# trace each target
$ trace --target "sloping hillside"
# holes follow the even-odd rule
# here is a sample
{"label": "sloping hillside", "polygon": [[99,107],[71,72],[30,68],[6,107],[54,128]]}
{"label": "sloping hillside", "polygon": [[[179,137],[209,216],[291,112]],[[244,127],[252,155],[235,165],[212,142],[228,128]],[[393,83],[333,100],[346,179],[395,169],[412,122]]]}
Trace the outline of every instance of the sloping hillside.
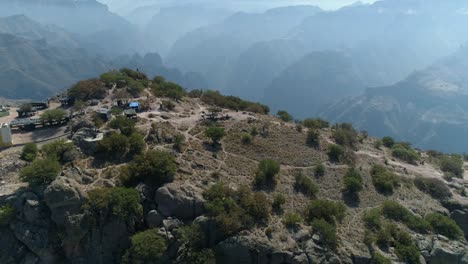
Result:
{"label": "sloping hillside", "polygon": [[[69,91],[69,95],[83,101],[99,99],[99,105],[84,104],[75,107],[88,109],[86,115],[74,118],[70,124],[71,141],[58,141],[39,146],[39,152],[29,146],[23,153],[20,146],[0,152],[1,175],[0,217],[2,228],[0,256],[6,263],[16,263],[28,259],[50,263],[76,262],[97,263],[278,263],[304,264],[313,263],[387,263],[391,261],[411,263],[468,263],[468,252],[466,216],[468,212],[467,185],[462,158],[435,152],[418,152],[405,143],[396,143],[387,138],[382,141],[357,132],[348,124],[331,125],[318,119],[305,120],[300,124],[286,123],[266,113],[268,109],[264,106],[210,91],[187,93],[177,85],[158,78],[149,81],[142,73],[127,70],[103,75],[102,80],[81,82]],[[114,117],[107,122],[93,112],[111,105],[113,100],[130,91],[143,107],[135,119],[127,119],[118,108],[113,108]],[[119,88],[113,85],[113,80],[126,80],[128,87],[119,82]],[[20,156],[33,162],[20,161]],[[17,190],[11,188],[16,186],[25,186]]]}

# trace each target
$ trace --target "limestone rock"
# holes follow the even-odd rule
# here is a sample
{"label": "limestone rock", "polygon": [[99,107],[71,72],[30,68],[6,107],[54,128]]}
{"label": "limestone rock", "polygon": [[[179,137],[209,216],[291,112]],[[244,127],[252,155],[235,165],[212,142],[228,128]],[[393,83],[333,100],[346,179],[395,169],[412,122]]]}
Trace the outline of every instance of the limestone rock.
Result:
{"label": "limestone rock", "polygon": [[204,200],[202,196],[202,190],[188,183],[179,184],[171,183],[158,189],[155,195],[155,200],[158,206],[158,211],[165,216],[172,216],[181,219],[188,220],[193,219],[204,213]]}
{"label": "limestone rock", "polygon": [[464,232],[466,239],[468,239],[468,210],[456,210],[451,213],[451,217],[460,227]]}

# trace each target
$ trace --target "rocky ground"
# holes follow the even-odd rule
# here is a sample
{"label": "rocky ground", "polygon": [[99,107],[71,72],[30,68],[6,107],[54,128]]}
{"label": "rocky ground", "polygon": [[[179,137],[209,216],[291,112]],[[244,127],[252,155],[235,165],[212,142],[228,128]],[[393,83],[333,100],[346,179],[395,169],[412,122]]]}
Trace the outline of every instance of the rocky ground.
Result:
{"label": "rocky ground", "polygon": [[[467,179],[447,182],[439,168],[422,153],[427,162],[411,165],[393,158],[388,148],[374,148],[375,138],[366,137],[354,148],[354,166],[362,173],[364,186],[357,199],[350,199],[343,194],[343,178],[350,165],[331,163],[326,153],[328,144],[334,143],[331,127],[320,130],[320,148],[312,148],[306,145],[307,129],[299,131],[294,124],[283,122],[273,116],[223,109],[222,115],[231,116],[229,120],[219,121],[219,125],[225,128],[227,135],[221,140],[219,148],[212,149],[204,133],[205,125],[202,116],[211,107],[198,99],[186,98],[176,104],[175,110],[165,111],[158,109],[162,99],[149,96],[138,98],[150,101],[150,109],[138,115],[137,127],[145,137],[148,149],[165,149],[175,155],[178,167],[174,181],[156,189],[144,184],[137,185],[144,211],[144,219],[140,222],[111,219],[97,226],[84,221],[83,205],[87,199],[89,191],[99,187],[111,188],[119,185],[119,168],[125,164],[96,163],[93,156],[79,155],[64,166],[61,175],[49,185],[42,188],[32,188],[18,179],[18,172],[29,163],[20,159],[21,148],[0,152],[0,204],[10,204],[16,210],[14,221],[0,228],[0,256],[4,263],[119,263],[122,251],[129,245],[129,237],[139,230],[156,227],[173,243],[168,250],[169,259],[177,259],[178,246],[174,236],[179,226],[194,222],[204,227],[217,257],[218,263],[289,263],[371,263],[371,252],[364,242],[365,228],[362,216],[367,210],[378,207],[386,200],[397,201],[416,214],[423,216],[434,211],[451,216],[468,236],[468,198],[462,196],[468,189]],[[215,183],[221,181],[235,189],[243,185],[252,186],[258,163],[265,158],[278,161],[281,166],[276,189],[262,190],[271,201],[277,193],[285,196],[284,212],[273,213],[266,224],[253,226],[228,238],[220,239],[206,214],[205,202],[202,193]],[[283,227],[283,216],[290,212],[303,213],[310,198],[294,189],[296,172],[301,172],[318,184],[320,188],[316,198],[344,202],[347,206],[347,213],[337,228],[339,243],[336,250],[330,250],[320,244],[320,237],[304,222],[294,230]],[[466,239],[453,240],[433,233],[421,235],[408,229],[421,254],[421,263],[451,263],[468,264],[468,244]],[[380,194],[373,186],[370,171],[374,164],[381,164],[401,177],[404,184],[391,195]],[[448,185],[454,196],[449,200],[440,201],[414,187],[411,180],[418,177],[436,178]],[[181,151],[174,151],[172,142],[176,134],[185,135],[185,143]],[[253,128],[260,132],[249,145],[241,141],[243,134],[249,133]],[[89,108],[90,112],[98,107],[110,106],[112,100],[110,95],[97,105]],[[326,168],[324,175],[316,176],[315,167],[322,162]],[[399,259],[391,249],[383,254],[397,263]]]}

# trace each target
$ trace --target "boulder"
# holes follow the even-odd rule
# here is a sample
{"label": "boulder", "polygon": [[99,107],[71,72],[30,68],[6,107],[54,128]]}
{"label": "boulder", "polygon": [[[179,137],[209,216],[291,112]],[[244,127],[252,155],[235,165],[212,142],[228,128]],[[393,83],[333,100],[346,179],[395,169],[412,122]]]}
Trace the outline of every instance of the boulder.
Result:
{"label": "boulder", "polygon": [[202,190],[194,185],[187,183],[180,184],[178,183],[171,183],[158,189],[155,195],[155,201],[158,206],[158,210],[163,215],[167,217],[171,216],[185,220],[192,220],[204,213],[204,200],[202,196]]}
{"label": "boulder", "polygon": [[149,228],[153,228],[158,227],[162,224],[163,220],[163,218],[156,210],[152,210],[147,214],[146,218],[146,222]]}
{"label": "boulder", "polygon": [[464,232],[465,236],[465,237],[468,241],[468,210],[456,210],[451,213],[451,217]]}
{"label": "boulder", "polygon": [[62,176],[60,176],[49,185],[46,189],[44,193],[44,200],[51,212],[52,219],[56,224],[60,226],[64,226],[67,222],[68,216],[80,214],[81,212],[81,207],[86,200],[85,195],[81,188],[81,185],[77,183],[74,179],[70,179]]}
{"label": "boulder", "polygon": [[57,259],[53,252],[53,249],[49,245],[49,231],[46,227],[42,227],[36,226],[23,222],[18,221],[13,224],[13,231],[16,238],[20,241],[32,252],[40,258],[43,263],[55,263]]}
{"label": "boulder", "polygon": [[436,241],[429,257],[426,259],[428,264],[444,264],[448,263],[459,264],[468,264],[467,260],[468,258],[468,251],[466,250],[468,245],[464,244],[460,244],[456,242],[449,244],[444,244],[438,241]]}

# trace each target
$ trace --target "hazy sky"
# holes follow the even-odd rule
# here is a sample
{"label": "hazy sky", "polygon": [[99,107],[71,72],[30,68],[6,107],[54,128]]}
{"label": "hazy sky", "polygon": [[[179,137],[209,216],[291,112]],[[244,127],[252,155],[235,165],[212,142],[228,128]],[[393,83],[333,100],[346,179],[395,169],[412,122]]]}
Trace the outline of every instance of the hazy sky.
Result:
{"label": "hazy sky", "polygon": [[[165,5],[180,4],[192,2],[213,2],[218,7],[223,6],[223,3],[231,8],[240,8],[244,7],[252,10],[244,10],[247,11],[253,11],[256,9],[262,9],[280,6],[303,4],[317,5],[324,9],[335,9],[358,2],[356,0],[97,0],[108,5],[111,10],[118,13],[124,13],[135,7],[151,5]],[[378,0],[361,0],[362,3],[371,3]]]}

